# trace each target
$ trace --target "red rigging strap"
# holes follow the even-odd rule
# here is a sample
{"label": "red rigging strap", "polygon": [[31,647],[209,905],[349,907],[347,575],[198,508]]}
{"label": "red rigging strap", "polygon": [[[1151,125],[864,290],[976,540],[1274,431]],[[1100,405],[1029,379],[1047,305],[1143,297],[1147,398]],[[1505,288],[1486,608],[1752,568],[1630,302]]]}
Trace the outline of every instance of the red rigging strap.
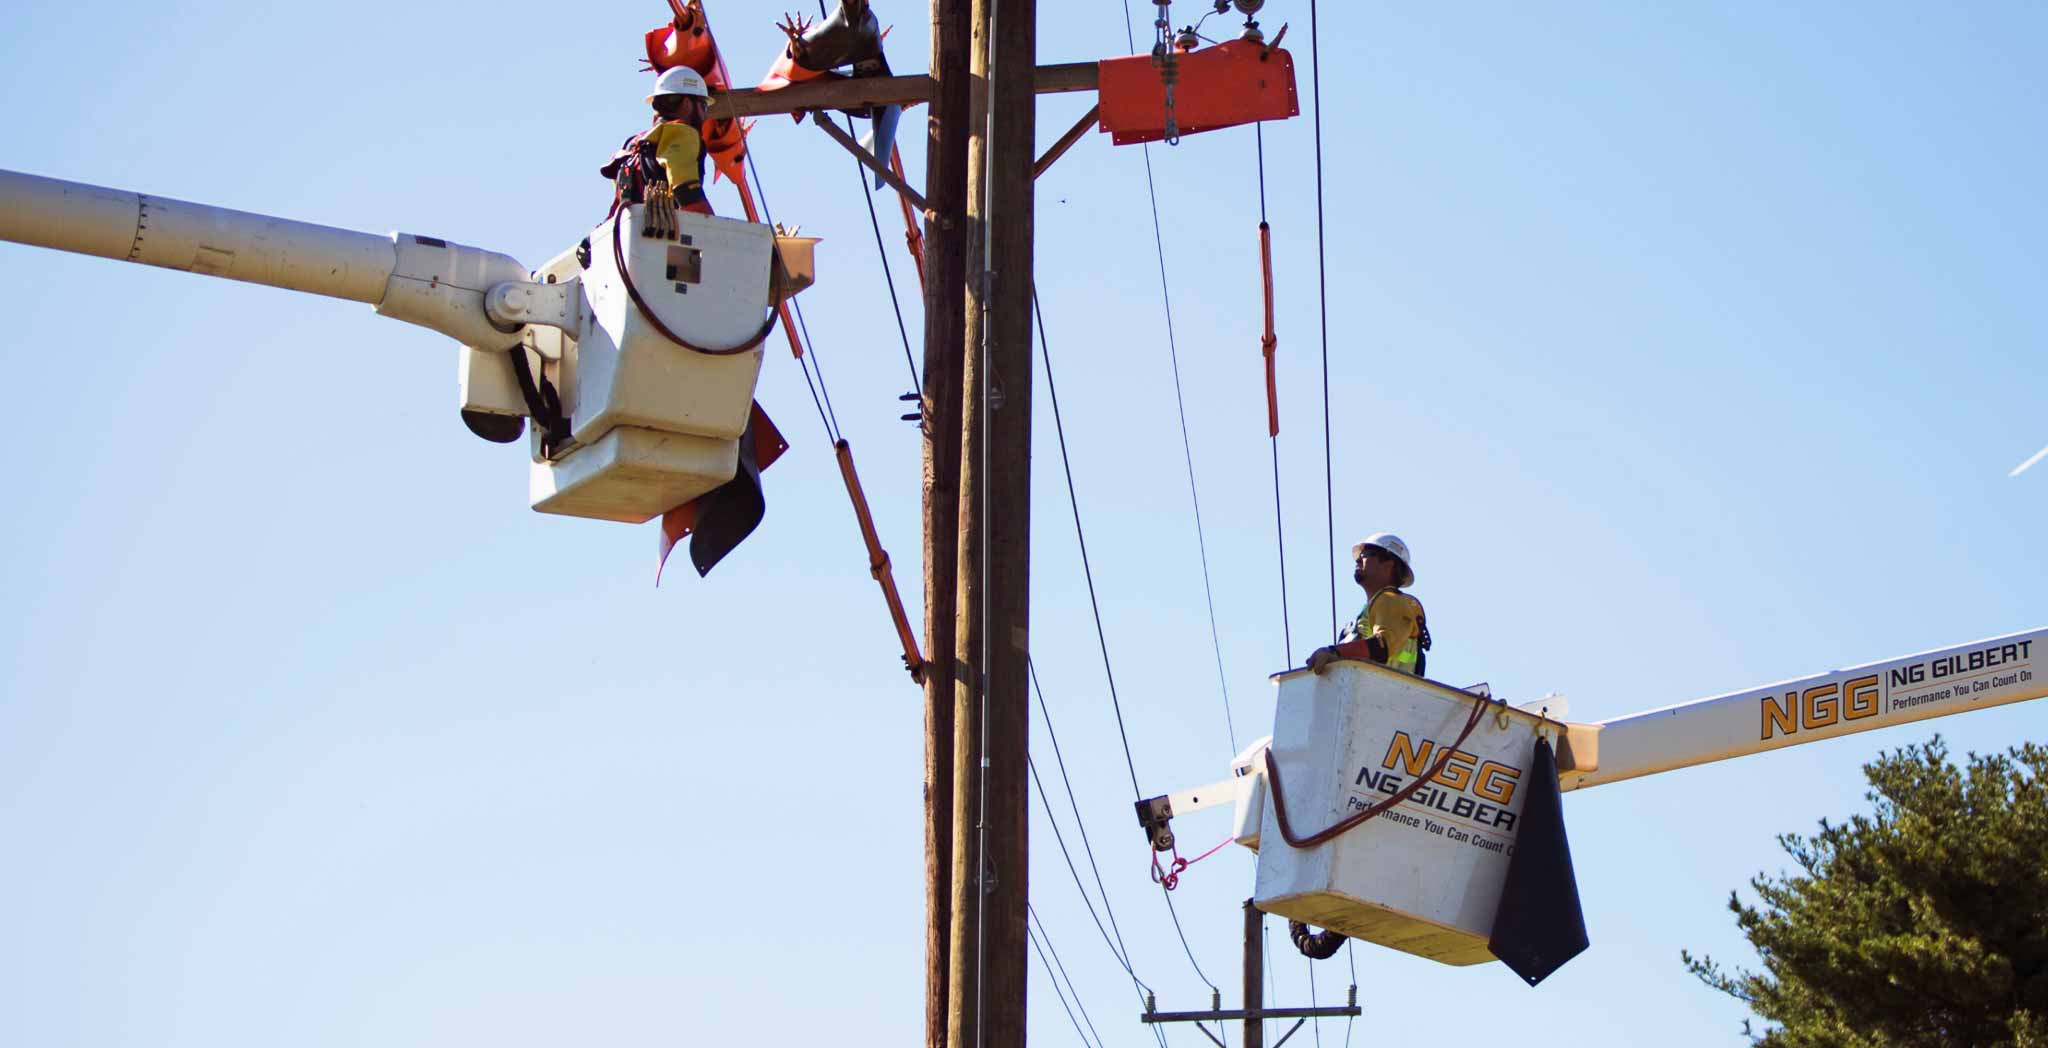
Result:
{"label": "red rigging strap", "polygon": [[1475,695],[1468,720],[1453,743],[1443,749],[1427,771],[1388,798],[1350,816],[1323,830],[1304,836],[1297,836],[1289,820],[1283,786],[1269,746],[1263,753],[1264,768],[1273,793],[1275,815],[1283,838],[1292,848],[1305,849],[1322,844],[1404,802],[1423,786],[1435,780],[1480,722],[1490,701],[1482,696]]}
{"label": "red rigging strap", "polygon": [[842,439],[835,443],[835,452],[870,558],[871,575],[881,587],[903,650],[904,663],[914,680],[922,684],[924,665],[894,579],[889,556],[882,547],[867,502],[856,473],[849,442]]}
{"label": "red rigging strap", "polygon": [[1277,341],[1274,316],[1274,290],[1270,230],[1268,223],[1262,221],[1259,226],[1263,292],[1263,333],[1261,341],[1264,363],[1269,429],[1269,436],[1277,437],[1279,426],[1277,402],[1276,357]]}

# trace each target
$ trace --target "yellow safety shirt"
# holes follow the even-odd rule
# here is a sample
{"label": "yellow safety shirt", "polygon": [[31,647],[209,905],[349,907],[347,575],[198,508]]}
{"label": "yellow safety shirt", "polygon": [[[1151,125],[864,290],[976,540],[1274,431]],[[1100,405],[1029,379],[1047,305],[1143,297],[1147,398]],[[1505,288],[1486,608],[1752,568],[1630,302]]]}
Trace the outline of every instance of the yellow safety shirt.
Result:
{"label": "yellow safety shirt", "polygon": [[1368,640],[1378,639],[1388,654],[1385,663],[1389,668],[1411,674],[1416,672],[1424,614],[1423,607],[1417,599],[1395,588],[1388,588],[1373,594],[1355,620],[1346,627],[1337,647],[1340,654],[1351,658],[1370,658]]}
{"label": "yellow safety shirt", "polygon": [[671,186],[677,190],[692,190],[701,188],[704,150],[700,133],[697,129],[682,121],[664,121],[651,128],[645,138],[653,147],[666,172]]}

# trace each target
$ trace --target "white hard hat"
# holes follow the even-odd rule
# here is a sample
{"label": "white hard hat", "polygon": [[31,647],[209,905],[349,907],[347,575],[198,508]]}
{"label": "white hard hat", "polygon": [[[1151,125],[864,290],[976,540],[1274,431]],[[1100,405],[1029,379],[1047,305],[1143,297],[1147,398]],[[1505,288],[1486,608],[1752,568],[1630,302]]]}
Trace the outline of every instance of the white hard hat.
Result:
{"label": "white hard hat", "polygon": [[1396,535],[1382,532],[1374,534],[1354,548],[1354,558],[1368,547],[1374,547],[1384,550],[1400,562],[1404,570],[1404,579],[1398,582],[1401,587],[1412,585],[1415,577],[1410,554],[1406,543]]}
{"label": "white hard hat", "polygon": [[650,103],[657,97],[668,95],[681,95],[708,98],[708,91],[703,77],[692,69],[685,67],[676,67],[663,72],[658,79],[654,91],[645,99]]}

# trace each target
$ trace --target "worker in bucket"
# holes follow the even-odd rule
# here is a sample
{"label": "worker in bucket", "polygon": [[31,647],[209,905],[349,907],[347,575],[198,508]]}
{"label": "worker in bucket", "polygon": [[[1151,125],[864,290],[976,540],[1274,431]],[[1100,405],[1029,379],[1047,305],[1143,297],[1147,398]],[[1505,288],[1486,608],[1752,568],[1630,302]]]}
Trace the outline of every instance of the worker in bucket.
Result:
{"label": "worker in bucket", "polygon": [[708,109],[708,91],[703,77],[689,67],[676,67],[662,73],[653,92],[645,98],[655,113],[655,124],[642,138],[651,145],[666,174],[676,208],[708,216],[713,213],[703,190],[704,147],[702,132]]}
{"label": "worker in bucket", "polygon": [[703,76],[688,67],[674,67],[663,72],[646,100],[655,113],[652,128],[627,140],[599,173],[615,182],[615,209],[626,204],[645,204],[646,211],[641,235],[667,239],[675,234],[674,210],[679,209],[706,215],[713,213],[701,187],[705,150],[701,131],[707,115],[707,90]]}
{"label": "worker in bucket", "polygon": [[1379,532],[1353,547],[1354,579],[1367,593],[1367,601],[1353,622],[1346,626],[1335,645],[1319,648],[1309,657],[1308,668],[1317,674],[1339,658],[1366,659],[1408,674],[1423,676],[1427,650],[1432,646],[1422,603],[1401,589],[1414,583],[1414,574],[1408,546],[1397,536]]}

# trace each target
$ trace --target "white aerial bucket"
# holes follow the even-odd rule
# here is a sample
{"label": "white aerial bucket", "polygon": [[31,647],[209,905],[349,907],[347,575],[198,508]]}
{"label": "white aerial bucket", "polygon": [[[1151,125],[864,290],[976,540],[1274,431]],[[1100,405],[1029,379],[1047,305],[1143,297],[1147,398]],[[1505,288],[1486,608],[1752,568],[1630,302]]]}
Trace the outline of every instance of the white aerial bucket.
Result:
{"label": "white aerial bucket", "polygon": [[[733,479],[764,353],[762,346],[778,277],[778,237],[768,225],[678,211],[671,237],[644,237],[645,207],[634,205],[592,231],[586,249],[564,253],[537,272],[545,283],[580,281],[583,307],[575,335],[535,327],[535,347],[546,360],[543,371],[558,387],[572,428],[572,442],[552,456],[541,455],[537,442],[529,481],[532,506],[543,512],[634,522],[646,521]],[[781,282],[802,287],[810,278],[807,241],[800,272],[780,275]]]}
{"label": "white aerial bucket", "polygon": [[[1466,692],[1362,662],[1340,661],[1319,675],[1298,670],[1274,677],[1279,692],[1271,756],[1278,783],[1264,782],[1255,899],[1258,909],[1444,963],[1464,966],[1494,960],[1487,945],[1516,843],[1537,733],[1558,734],[1558,722]],[[1430,770],[1448,747],[1455,752],[1436,777],[1399,804],[1322,844],[1298,849],[1283,836],[1275,801],[1284,796],[1289,827],[1297,839],[1307,838],[1374,804],[1384,802]],[[1477,704],[1485,706],[1462,745],[1456,742]]]}

